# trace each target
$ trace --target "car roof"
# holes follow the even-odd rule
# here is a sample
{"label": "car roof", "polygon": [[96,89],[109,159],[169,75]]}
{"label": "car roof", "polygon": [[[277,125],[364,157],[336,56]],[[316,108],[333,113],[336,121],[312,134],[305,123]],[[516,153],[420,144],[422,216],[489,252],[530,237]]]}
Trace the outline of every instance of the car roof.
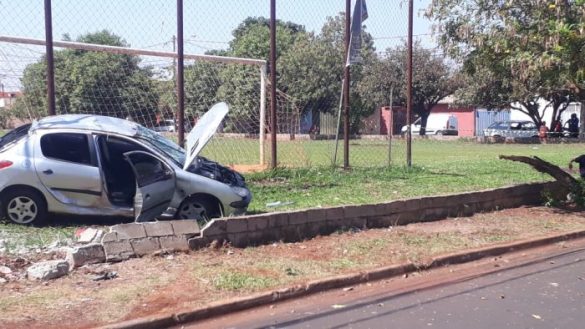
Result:
{"label": "car roof", "polygon": [[96,115],[69,114],[67,115],[59,115],[46,117],[34,122],[31,128],[31,132],[37,130],[68,129],[72,129],[89,130],[99,132],[115,133],[128,136],[136,136],[139,128],[137,123],[119,118]]}

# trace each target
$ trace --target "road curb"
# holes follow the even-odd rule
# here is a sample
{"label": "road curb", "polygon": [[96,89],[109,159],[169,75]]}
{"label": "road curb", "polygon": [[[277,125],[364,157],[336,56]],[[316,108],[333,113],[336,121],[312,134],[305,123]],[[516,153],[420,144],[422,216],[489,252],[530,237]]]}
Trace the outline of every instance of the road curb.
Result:
{"label": "road curb", "polygon": [[489,247],[475,249],[439,256],[421,264],[409,263],[388,266],[362,272],[316,280],[303,284],[225,301],[216,302],[206,306],[188,311],[159,317],[150,317],[135,319],[99,327],[103,329],[150,329],[168,327],[194,321],[201,320],[215,316],[238,311],[279,301],[305,296],[324,291],[372,281],[394,277],[423,269],[426,270],[452,264],[459,264],[473,261],[490,256],[497,256],[507,253],[585,237],[585,229],[548,237],[515,242]]}

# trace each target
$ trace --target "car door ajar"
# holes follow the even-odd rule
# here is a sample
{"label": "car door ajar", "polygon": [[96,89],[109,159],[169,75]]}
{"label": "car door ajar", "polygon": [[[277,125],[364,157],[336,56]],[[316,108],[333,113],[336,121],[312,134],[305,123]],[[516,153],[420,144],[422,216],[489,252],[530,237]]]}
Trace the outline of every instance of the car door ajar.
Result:
{"label": "car door ajar", "polygon": [[124,154],[125,159],[129,162],[134,172],[136,180],[136,193],[134,199],[134,213],[136,222],[141,222],[153,220],[167,209],[173,197],[176,179],[174,170],[167,164],[150,153],[142,151],[131,151]]}

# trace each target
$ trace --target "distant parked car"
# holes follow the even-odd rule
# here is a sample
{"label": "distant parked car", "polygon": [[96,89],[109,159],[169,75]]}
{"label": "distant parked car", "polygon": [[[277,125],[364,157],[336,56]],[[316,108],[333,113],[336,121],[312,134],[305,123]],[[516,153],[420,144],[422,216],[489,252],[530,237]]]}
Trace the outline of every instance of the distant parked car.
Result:
{"label": "distant parked car", "polygon": [[164,119],[158,124],[156,125],[151,129],[157,132],[175,132],[176,130],[176,125],[174,120],[170,119]]}
{"label": "distant parked car", "polygon": [[534,122],[526,120],[511,120],[507,121],[495,122],[488,127],[484,131],[484,136],[489,137],[533,137],[538,138],[538,129]]}
{"label": "distant parked car", "polygon": [[101,216],[123,216],[134,217],[136,221],[148,221],[160,216],[184,219],[195,219],[205,222],[212,218],[244,213],[252,197],[241,174],[198,155],[214,134],[228,111],[226,103],[218,103],[204,115],[186,138],[186,150],[160,135],[134,122],[116,118],[93,115],[65,115],[51,116],[13,130],[0,138],[0,215],[17,224],[38,224],[47,219],[49,213],[56,213]]}

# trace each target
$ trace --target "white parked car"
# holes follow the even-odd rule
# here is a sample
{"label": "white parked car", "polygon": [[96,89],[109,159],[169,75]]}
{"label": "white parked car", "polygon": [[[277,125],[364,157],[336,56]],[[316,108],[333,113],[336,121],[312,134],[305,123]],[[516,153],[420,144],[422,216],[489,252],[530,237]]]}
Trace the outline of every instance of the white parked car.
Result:
{"label": "white parked car", "polygon": [[175,121],[171,119],[164,119],[159,123],[151,129],[157,132],[175,132],[176,128]]}
{"label": "white parked car", "polygon": [[[458,121],[456,116],[445,113],[431,113],[427,119],[427,123],[425,129],[426,135],[458,135]],[[411,135],[419,135],[421,128],[421,118],[417,118],[411,125]],[[403,135],[406,134],[408,126],[405,125],[401,128],[401,132]]]}
{"label": "white parked car", "polygon": [[251,200],[251,194],[242,175],[213,161],[197,156],[213,135],[228,111],[226,103],[218,103],[206,113],[187,137],[186,151],[168,139],[134,122],[116,118],[92,115],[63,115],[47,117],[12,131],[0,139],[0,194],[1,212],[10,221],[20,224],[39,224],[46,220],[48,213],[134,217],[136,221],[148,221],[160,216],[206,221],[210,218],[244,213]]}

